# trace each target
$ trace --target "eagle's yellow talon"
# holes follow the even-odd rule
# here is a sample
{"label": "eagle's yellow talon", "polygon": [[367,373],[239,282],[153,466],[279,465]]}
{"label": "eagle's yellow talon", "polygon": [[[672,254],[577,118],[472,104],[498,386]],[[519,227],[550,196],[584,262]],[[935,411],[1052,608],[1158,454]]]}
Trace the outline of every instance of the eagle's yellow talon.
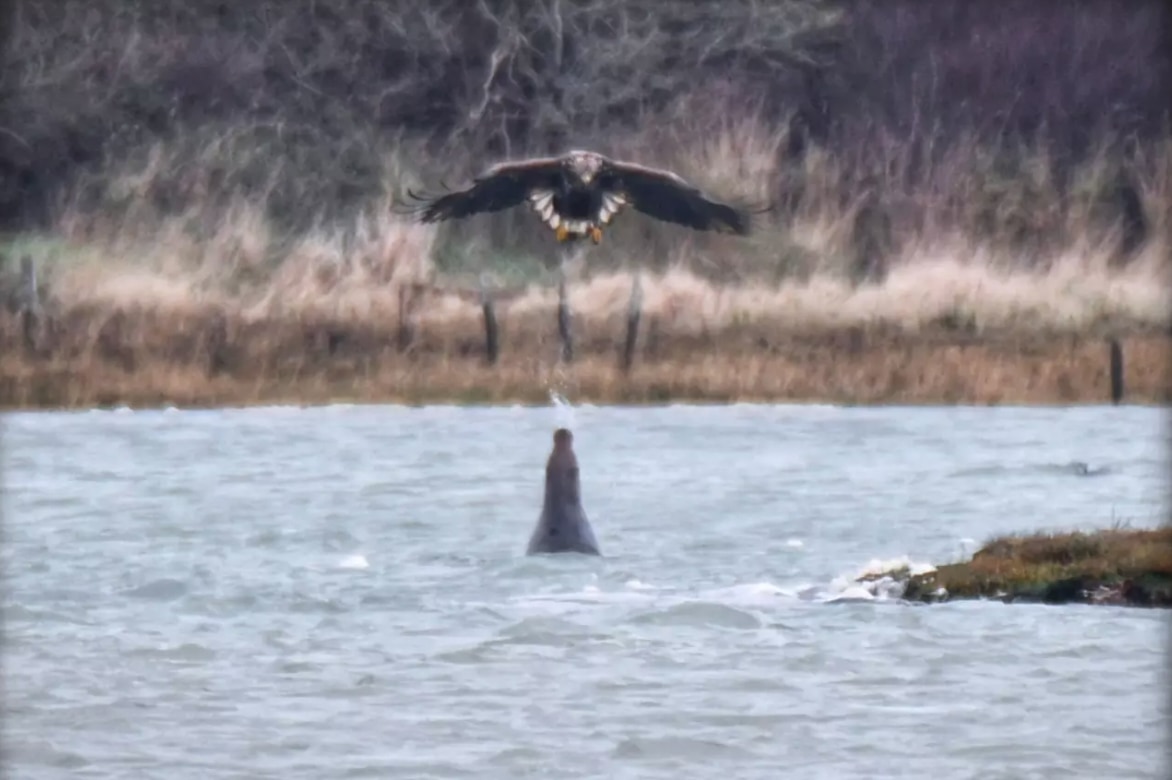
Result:
{"label": "eagle's yellow talon", "polygon": [[589,230],[589,233],[591,238],[595,244],[599,244],[602,239],[602,231],[600,227],[596,226],[592,226]]}
{"label": "eagle's yellow talon", "polygon": [[566,241],[568,237],[569,233],[568,228],[564,225],[559,225],[555,230],[555,234],[557,241],[562,242]]}

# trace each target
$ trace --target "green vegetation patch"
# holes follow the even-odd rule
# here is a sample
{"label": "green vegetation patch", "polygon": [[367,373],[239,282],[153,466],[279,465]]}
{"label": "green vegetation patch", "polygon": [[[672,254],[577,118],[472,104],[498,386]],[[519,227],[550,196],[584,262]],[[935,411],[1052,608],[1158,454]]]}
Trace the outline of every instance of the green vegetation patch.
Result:
{"label": "green vegetation patch", "polygon": [[904,598],[910,601],[927,601],[984,598],[1047,603],[1101,603],[1172,607],[1172,528],[1140,529],[1113,528],[1092,532],[1043,533],[1000,537],[990,541],[966,562],[940,566],[934,572],[908,577]]}

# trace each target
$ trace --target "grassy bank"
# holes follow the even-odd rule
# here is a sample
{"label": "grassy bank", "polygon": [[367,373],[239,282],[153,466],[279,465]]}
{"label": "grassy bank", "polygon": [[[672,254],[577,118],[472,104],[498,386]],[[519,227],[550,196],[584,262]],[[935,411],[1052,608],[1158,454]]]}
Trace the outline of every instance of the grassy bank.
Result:
{"label": "grassy bank", "polygon": [[[130,185],[158,181],[155,167],[122,182],[131,194],[123,209],[94,213],[66,210],[54,231],[13,236],[4,244],[6,297],[19,298],[12,267],[25,255],[37,263],[44,320],[28,344],[12,311],[0,325],[0,404],[6,407],[72,407],[98,404],[201,405],[326,401],[541,402],[552,388],[591,402],[795,400],[853,403],[1101,403],[1109,399],[1107,338],[1123,345],[1126,399],[1159,404],[1172,400],[1169,221],[1161,210],[1172,189],[1172,145],[1151,171],[1146,196],[1150,229],[1143,241],[1121,257],[1118,226],[1105,228],[1055,191],[1045,197],[1068,204],[1065,227],[1036,231],[1046,241],[1019,248],[1002,232],[945,222],[935,227],[904,225],[877,243],[861,237],[859,211],[825,194],[844,188],[831,165],[812,165],[807,181],[819,184],[796,213],[776,216],[748,239],[719,240],[630,215],[569,274],[575,360],[561,366],[549,235],[538,234],[528,213],[529,240],[498,244],[475,234],[475,226],[435,228],[405,221],[391,212],[393,179],[384,198],[351,220],[285,231],[265,216],[264,201],[202,199],[178,216],[162,214]],[[769,131],[750,122],[728,128],[713,140],[722,151],[704,157],[717,174],[734,170],[744,138],[767,147]],[[630,373],[619,370],[636,267],[640,269],[640,328]],[[499,361],[486,366],[486,336],[477,277],[485,277],[499,327]],[[859,280],[860,257],[883,273]],[[922,215],[932,213],[930,192],[924,191]],[[1002,215],[1011,222],[1034,207]]]}
{"label": "grassy bank", "polygon": [[1172,398],[1172,335],[1159,323],[1161,289],[1152,290],[1151,317],[1136,317],[1138,291],[1115,311],[1099,306],[1088,320],[1077,316],[1077,293],[1064,311],[1062,293],[1043,285],[1026,294],[1010,283],[1001,298],[990,284],[967,302],[948,295],[939,276],[908,280],[896,275],[883,286],[858,289],[828,282],[777,288],[725,289],[681,272],[643,279],[642,317],[630,372],[619,367],[626,334],[630,276],[604,275],[571,287],[575,359],[561,363],[554,294],[540,285],[496,307],[500,349],[496,365],[487,362],[483,312],[478,302],[453,293],[429,296],[404,319],[396,285],[255,301],[206,300],[147,278],[110,287],[91,281],[77,297],[52,300],[31,344],[26,344],[18,315],[0,318],[0,404],[7,408],[68,408],[115,404],[200,406],[329,401],[542,403],[554,389],[580,402],[621,403],[681,401],[813,401],[847,403],[1104,403],[1110,398],[1108,334],[1118,334],[1124,358],[1125,401],[1167,404]]}
{"label": "grassy bank", "polygon": [[1172,607],[1172,528],[1144,529],[1111,528],[1092,532],[1044,533],[993,538],[966,562],[940,566],[933,571],[909,577],[905,573],[892,573],[907,579],[904,599],[927,602],[962,599],[999,599],[1007,602],[1076,603]]}

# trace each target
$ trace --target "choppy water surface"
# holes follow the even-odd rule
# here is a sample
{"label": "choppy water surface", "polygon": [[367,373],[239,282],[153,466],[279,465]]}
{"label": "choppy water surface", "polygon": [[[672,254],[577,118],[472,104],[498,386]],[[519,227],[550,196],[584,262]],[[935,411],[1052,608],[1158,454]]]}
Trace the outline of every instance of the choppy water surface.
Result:
{"label": "choppy water surface", "polygon": [[[1155,409],[885,409],[741,406],[708,408],[463,410],[372,407],[11,415],[4,420],[4,763],[11,778],[343,778],[911,778],[1162,778],[1166,730],[1165,613],[1138,609],[961,603],[916,607],[848,585],[852,576],[878,561],[948,562],[999,531],[1157,523],[1167,510],[1166,411]],[[555,426],[568,423],[575,429],[585,500],[606,558],[522,556],[540,504],[543,467]]]}

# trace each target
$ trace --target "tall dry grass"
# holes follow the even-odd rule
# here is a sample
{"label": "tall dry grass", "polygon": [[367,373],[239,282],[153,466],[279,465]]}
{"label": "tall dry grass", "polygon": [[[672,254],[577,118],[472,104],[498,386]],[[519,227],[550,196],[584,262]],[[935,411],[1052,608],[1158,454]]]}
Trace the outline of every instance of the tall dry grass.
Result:
{"label": "tall dry grass", "polygon": [[[263,199],[198,197],[200,167],[180,213],[162,212],[151,188],[172,162],[161,144],[137,166],[113,172],[107,187],[120,197],[118,209],[68,209],[41,248],[43,297],[50,319],[31,352],[19,350],[20,333],[10,317],[0,331],[8,348],[0,364],[0,397],[6,405],[86,405],[94,403],[232,403],[327,399],[539,401],[553,386],[596,400],[823,398],[844,401],[1050,402],[1106,399],[1103,337],[1125,338],[1130,398],[1159,402],[1169,400],[1169,205],[1172,143],[1159,148],[1134,169],[1147,226],[1143,243],[1124,251],[1122,218],[1099,219],[1095,205],[1112,192],[1106,152],[1075,171],[1081,185],[1064,193],[1040,172],[1037,180],[992,178],[983,170],[978,146],[949,159],[933,186],[902,189],[899,175],[853,183],[830,153],[813,149],[797,169],[776,155],[786,136],[752,115],[673,135],[669,144],[659,132],[619,139],[608,151],[676,168],[706,189],[732,199],[761,199],[779,179],[791,196],[747,239],[727,239],[660,225],[628,212],[571,277],[570,297],[579,357],[572,367],[557,366],[554,288],[548,284],[551,238],[529,213],[495,216],[515,237],[511,248],[494,253],[479,228],[494,217],[437,227],[410,222],[390,208],[401,192],[436,173],[409,165],[410,147],[387,150],[383,196],[346,223],[324,222],[290,232],[268,220]],[[643,328],[635,372],[623,375],[616,360],[635,273],[641,275]],[[501,363],[484,368],[483,315],[474,284],[483,276],[500,294]],[[868,237],[867,207],[882,214],[882,240]],[[1036,220],[1038,241],[1021,241],[1018,225]],[[860,252],[882,274],[861,276]],[[400,344],[402,323],[411,325],[411,343]],[[463,251],[464,267],[449,259]]]}
{"label": "tall dry grass", "polygon": [[[1031,177],[996,175],[981,146],[960,147],[926,183],[911,189],[898,171],[908,164],[894,147],[881,167],[891,173],[857,182],[830,152],[814,148],[797,168],[779,156],[787,129],[773,130],[759,117],[721,114],[708,123],[623,137],[605,151],[673,168],[720,198],[780,204],[746,239],[696,233],[628,212],[572,272],[572,309],[587,324],[625,309],[634,272],[642,275],[644,310],[670,333],[712,332],[749,323],[785,332],[861,326],[916,331],[942,326],[972,334],[1026,332],[1094,333],[1168,329],[1170,324],[1169,285],[1172,259],[1172,139],[1127,160],[1105,149],[1074,170],[1068,188],[1054,182],[1043,150],[1022,162]],[[402,284],[475,287],[481,281],[515,290],[507,307],[519,313],[551,306],[554,245],[546,229],[524,209],[437,226],[414,223],[390,208],[406,188],[438,180],[443,170],[434,162],[409,168],[410,146],[388,150],[384,160],[384,195],[347,221],[312,224],[295,231],[277,228],[267,217],[264,199],[238,197],[221,200],[198,177],[213,166],[195,167],[184,209],[176,215],[160,209],[154,188],[160,178],[174,179],[167,147],[158,144],[138,165],[112,172],[107,187],[119,206],[96,211],[67,207],[41,254],[45,299],[61,311],[138,309],[188,311],[211,307],[247,318],[326,316],[355,324],[371,320],[398,321]],[[1120,170],[1135,181],[1145,231],[1141,243],[1125,248],[1126,214],[1110,207]],[[420,314],[429,330],[480,317],[479,304],[465,297],[437,295]],[[478,170],[472,161],[447,160],[458,177]],[[206,152],[209,162],[228,144],[221,141]]]}

